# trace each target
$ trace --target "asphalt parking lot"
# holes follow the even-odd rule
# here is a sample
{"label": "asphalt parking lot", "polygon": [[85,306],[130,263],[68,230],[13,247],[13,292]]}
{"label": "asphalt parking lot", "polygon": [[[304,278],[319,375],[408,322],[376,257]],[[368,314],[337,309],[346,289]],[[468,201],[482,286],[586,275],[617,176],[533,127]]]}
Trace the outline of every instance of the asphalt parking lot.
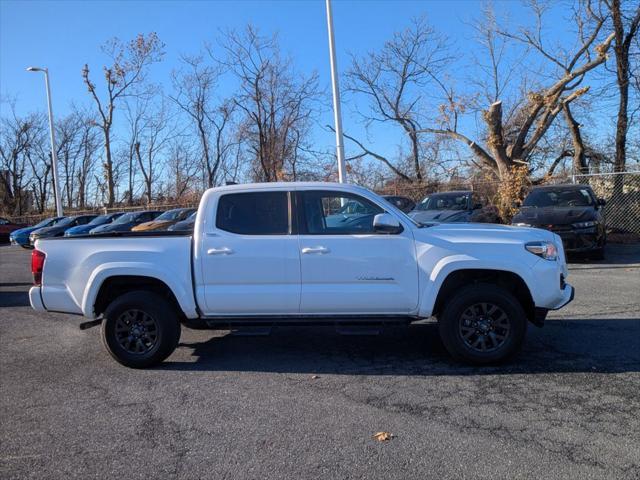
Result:
{"label": "asphalt parking lot", "polygon": [[[386,329],[378,336],[343,336],[328,328],[275,329],[270,336],[246,336],[184,329],[180,346],[162,367],[144,371],[129,370],[115,363],[102,348],[98,328],[79,331],[80,317],[59,314],[37,315],[28,305],[29,251],[0,245],[0,478],[204,478],[229,479],[374,478],[422,479],[467,478],[640,478],[640,246],[611,246],[606,262],[572,264],[569,281],[576,287],[576,300],[563,310],[552,313],[543,330],[530,326],[524,353],[509,365],[479,369],[456,365],[445,354],[433,325]],[[389,442],[378,443],[371,436],[380,430],[395,434]]]}

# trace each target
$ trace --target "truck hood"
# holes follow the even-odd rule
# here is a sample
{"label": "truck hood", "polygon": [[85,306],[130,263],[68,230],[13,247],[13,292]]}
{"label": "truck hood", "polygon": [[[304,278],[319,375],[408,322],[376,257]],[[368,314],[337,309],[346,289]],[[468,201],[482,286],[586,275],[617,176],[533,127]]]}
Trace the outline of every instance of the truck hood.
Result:
{"label": "truck hood", "polygon": [[472,244],[476,245],[483,244],[487,245],[506,244],[522,244],[533,241],[556,241],[556,235],[549,231],[535,228],[506,226],[505,225],[472,223],[447,223],[418,229],[415,235],[418,240],[423,239],[428,242],[430,238],[436,237],[453,244]]}

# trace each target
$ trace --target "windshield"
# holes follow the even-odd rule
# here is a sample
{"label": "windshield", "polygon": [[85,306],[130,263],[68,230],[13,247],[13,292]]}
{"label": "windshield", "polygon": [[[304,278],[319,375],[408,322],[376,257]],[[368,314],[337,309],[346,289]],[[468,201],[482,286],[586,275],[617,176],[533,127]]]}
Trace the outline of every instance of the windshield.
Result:
{"label": "windshield", "polygon": [[470,193],[448,193],[446,194],[436,194],[428,196],[421,201],[416,207],[416,210],[465,210],[469,208]]}
{"label": "windshield", "polygon": [[134,221],[136,217],[140,212],[131,212],[133,213],[128,213],[123,215],[113,222],[115,224],[119,224],[128,223]]}
{"label": "windshield", "polygon": [[41,228],[54,225],[59,222],[62,218],[50,218],[43,220],[34,226],[34,228]]}
{"label": "windshield", "polygon": [[523,204],[526,207],[536,207],[540,208],[549,207],[585,207],[594,205],[594,201],[588,189],[584,188],[572,188],[568,189],[540,189],[531,191],[527,196]]}
{"label": "windshield", "polygon": [[89,222],[88,225],[93,226],[101,225],[107,222],[109,218],[109,215],[100,215]]}
{"label": "windshield", "polygon": [[67,217],[63,219],[62,219],[58,222],[56,222],[52,225],[61,226],[65,226],[71,224],[75,221],[77,217]]}
{"label": "windshield", "polygon": [[177,210],[173,210],[167,211],[162,214],[155,219],[155,221],[167,221],[178,220],[184,217],[184,213],[185,211],[181,209]]}

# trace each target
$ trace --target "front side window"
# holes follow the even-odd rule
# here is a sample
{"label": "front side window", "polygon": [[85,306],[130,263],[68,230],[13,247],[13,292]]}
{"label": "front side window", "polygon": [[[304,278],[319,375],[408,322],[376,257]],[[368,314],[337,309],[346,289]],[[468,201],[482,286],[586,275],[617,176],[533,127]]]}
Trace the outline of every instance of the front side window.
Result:
{"label": "front side window", "polygon": [[218,204],[216,219],[216,228],[233,233],[247,235],[285,235],[289,233],[289,217],[288,196],[287,192],[249,192],[245,193],[227,194],[220,197]]}
{"label": "front side window", "polygon": [[306,233],[323,235],[338,234],[367,234],[374,233],[373,221],[376,214],[383,213],[383,209],[366,199],[360,196],[337,192],[310,191],[302,193],[302,212],[303,216],[301,220]]}

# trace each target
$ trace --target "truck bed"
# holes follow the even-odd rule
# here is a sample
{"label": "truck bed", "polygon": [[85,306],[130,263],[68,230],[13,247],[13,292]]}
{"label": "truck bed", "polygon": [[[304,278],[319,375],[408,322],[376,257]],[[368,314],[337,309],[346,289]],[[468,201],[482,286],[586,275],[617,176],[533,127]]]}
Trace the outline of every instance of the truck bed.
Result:
{"label": "truck bed", "polygon": [[192,285],[192,273],[191,256],[192,234],[187,232],[112,232],[104,234],[38,240],[35,247],[46,254],[42,285],[38,296],[46,310],[80,314],[90,318],[96,318],[93,306],[104,280],[113,276],[149,276],[162,281],[170,287],[176,296],[187,317],[197,317]]}

